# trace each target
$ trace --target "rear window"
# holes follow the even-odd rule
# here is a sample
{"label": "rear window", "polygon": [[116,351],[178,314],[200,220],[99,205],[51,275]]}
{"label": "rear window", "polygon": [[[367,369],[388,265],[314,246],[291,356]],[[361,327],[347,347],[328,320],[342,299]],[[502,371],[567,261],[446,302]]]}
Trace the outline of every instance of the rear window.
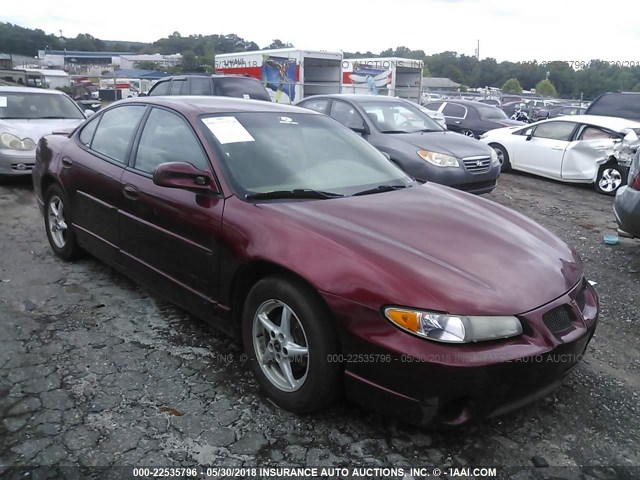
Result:
{"label": "rear window", "polygon": [[257,80],[251,78],[235,77],[215,78],[214,81],[215,95],[231,97],[244,98],[259,100],[271,101],[270,97],[263,85]]}
{"label": "rear window", "polygon": [[634,120],[640,120],[640,94],[630,93],[606,93],[594,100],[585,113],[587,114],[619,117]]}

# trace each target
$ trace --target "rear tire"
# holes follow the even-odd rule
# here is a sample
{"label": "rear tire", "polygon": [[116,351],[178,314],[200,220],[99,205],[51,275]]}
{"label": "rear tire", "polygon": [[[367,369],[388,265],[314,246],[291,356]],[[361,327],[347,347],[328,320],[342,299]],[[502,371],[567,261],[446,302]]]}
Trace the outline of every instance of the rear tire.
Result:
{"label": "rear tire", "polygon": [[508,154],[505,147],[499,144],[489,144],[494,150],[498,156],[498,157],[501,162],[501,172],[505,172],[504,173],[512,171],[512,168]]}
{"label": "rear tire", "polygon": [[80,249],[77,244],[76,236],[72,226],[71,213],[68,200],[63,190],[59,185],[54,183],[47,190],[45,196],[44,209],[44,219],[47,236],[51,247],[55,254],[64,260],[70,261],[78,257]]}
{"label": "rear tire", "polygon": [[476,138],[476,136],[472,131],[467,129],[462,129],[460,133],[471,138]]}
{"label": "rear tire", "polygon": [[314,290],[300,281],[286,275],[277,275],[261,279],[249,292],[244,307],[242,323],[243,344],[254,374],[261,388],[276,405],[294,413],[309,413],[326,407],[340,396],[342,389],[342,366],[333,355],[339,353],[339,344],[331,313]]}
{"label": "rear tire", "polygon": [[615,194],[617,190],[620,186],[624,185],[627,179],[627,172],[620,166],[616,164],[607,164],[601,166],[598,172],[598,175],[594,184],[594,189],[599,193],[611,196]]}

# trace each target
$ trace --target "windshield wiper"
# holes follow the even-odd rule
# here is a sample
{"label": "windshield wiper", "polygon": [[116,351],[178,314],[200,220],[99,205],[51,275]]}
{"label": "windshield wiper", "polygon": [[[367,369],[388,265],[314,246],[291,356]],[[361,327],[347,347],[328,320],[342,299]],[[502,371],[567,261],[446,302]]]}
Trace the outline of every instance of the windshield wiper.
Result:
{"label": "windshield wiper", "polygon": [[405,130],[384,130],[380,132],[383,133],[413,133]]}
{"label": "windshield wiper", "polygon": [[420,129],[412,132],[411,133],[428,132],[438,132],[443,130],[431,129]]}
{"label": "windshield wiper", "polygon": [[361,191],[354,194],[351,196],[356,196],[372,194],[386,192],[395,190],[404,189],[409,187],[409,185],[379,185],[379,186]]}
{"label": "windshield wiper", "polygon": [[70,117],[68,117],[57,115],[51,115],[49,116],[45,116],[33,117],[30,119],[66,119]]}
{"label": "windshield wiper", "polygon": [[287,190],[263,192],[250,194],[245,195],[245,199],[250,200],[286,199],[325,199],[343,197],[344,195],[336,193],[309,189],[294,189],[292,190]]}

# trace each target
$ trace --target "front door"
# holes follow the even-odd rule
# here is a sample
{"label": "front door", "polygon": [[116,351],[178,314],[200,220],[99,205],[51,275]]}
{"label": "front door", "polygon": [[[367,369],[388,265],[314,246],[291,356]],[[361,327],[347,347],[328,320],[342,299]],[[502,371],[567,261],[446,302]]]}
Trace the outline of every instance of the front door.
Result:
{"label": "front door", "polygon": [[191,310],[211,313],[210,306],[218,296],[218,255],[216,244],[221,229],[224,199],[216,194],[198,193],[188,190],[163,187],[154,184],[152,176],[157,166],[166,162],[189,162],[202,171],[212,172],[206,153],[188,122],[180,115],[167,109],[155,107],[150,110],[132,154],[130,165],[122,175],[121,182],[122,207],[119,214],[122,261],[131,275],[163,292],[175,302]]}

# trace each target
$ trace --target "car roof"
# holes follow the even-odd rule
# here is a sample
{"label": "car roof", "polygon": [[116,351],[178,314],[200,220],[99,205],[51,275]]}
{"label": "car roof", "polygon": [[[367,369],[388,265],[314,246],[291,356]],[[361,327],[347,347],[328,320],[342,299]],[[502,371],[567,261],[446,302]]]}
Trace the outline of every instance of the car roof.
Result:
{"label": "car roof", "polygon": [[571,115],[554,118],[548,121],[579,122],[589,124],[600,127],[619,131],[628,128],[640,128],[640,122],[617,117],[594,115]]}
{"label": "car roof", "polygon": [[372,100],[385,102],[406,101],[405,99],[380,95],[352,94],[327,94],[325,95],[316,95],[304,98],[300,102],[310,99],[328,98],[339,99],[351,100],[355,102],[366,101],[372,101]]}
{"label": "car roof", "polygon": [[270,112],[293,113],[311,113],[321,115],[320,113],[307,109],[290,105],[282,104],[260,100],[254,100],[231,97],[219,96],[188,96],[175,95],[171,96],[157,96],[130,98],[119,101],[112,105],[120,105],[133,103],[138,104],[147,104],[165,106],[183,112],[197,115],[211,113],[235,112],[239,113],[246,112]]}
{"label": "car roof", "polygon": [[65,95],[63,91],[48,89],[32,87],[18,86],[0,86],[0,93],[4,92],[7,93],[25,93],[23,92],[32,93],[40,93],[60,95]]}
{"label": "car roof", "polygon": [[182,74],[170,75],[160,78],[159,81],[165,81],[173,79],[180,79],[189,77],[210,78],[247,78],[258,81],[258,80],[254,78],[247,75],[239,74],[225,74],[217,73],[213,74],[201,73],[184,73]]}

